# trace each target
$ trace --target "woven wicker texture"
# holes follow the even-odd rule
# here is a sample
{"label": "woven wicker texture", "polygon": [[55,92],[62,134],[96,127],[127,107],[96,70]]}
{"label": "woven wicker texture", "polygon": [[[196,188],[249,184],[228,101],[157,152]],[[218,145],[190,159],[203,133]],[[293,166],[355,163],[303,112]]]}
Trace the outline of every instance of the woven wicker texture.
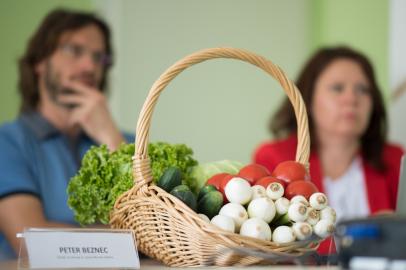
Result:
{"label": "woven wicker texture", "polygon": [[224,231],[215,226],[200,219],[197,214],[179,200],[158,187],[151,184],[152,176],[147,150],[152,114],[160,94],[165,88],[177,75],[190,66],[207,60],[219,58],[228,58],[240,60],[250,63],[260,68],[277,80],[284,90],[294,108],[298,126],[298,145],[295,159],[308,167],[310,144],[307,114],[303,100],[295,85],[287,77],[281,69],[270,61],[253,53],[244,50],[232,48],[211,48],[194,53],[180,60],[165,71],[152,86],[140,113],[136,130],[136,152],[133,158],[133,166],[134,186],[118,198],[112,211],[110,223],[113,228],[130,229],[134,230],[139,250],[148,255],[170,266],[194,266],[210,264],[223,265],[246,265],[260,263],[263,259],[239,254],[222,253],[226,248],[241,247],[248,247],[264,252],[283,255],[298,256],[317,247],[317,243],[295,243],[279,245],[272,242],[255,239]]}

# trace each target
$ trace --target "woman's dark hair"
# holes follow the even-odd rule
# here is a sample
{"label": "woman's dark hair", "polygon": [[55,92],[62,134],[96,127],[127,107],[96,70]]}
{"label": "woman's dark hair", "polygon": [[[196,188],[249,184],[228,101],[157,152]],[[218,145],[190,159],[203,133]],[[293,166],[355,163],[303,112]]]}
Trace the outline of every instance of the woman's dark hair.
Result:
{"label": "woman's dark hair", "polygon": [[[385,169],[382,159],[382,154],[387,132],[387,123],[385,107],[382,96],[375,79],[373,68],[369,60],[361,53],[347,47],[336,47],[332,48],[322,48],[315,53],[304,66],[297,79],[296,84],[303,97],[306,106],[307,112],[311,112],[312,103],[315,85],[322,72],[334,61],[338,59],[348,59],[358,63],[368,80],[370,85],[370,93],[373,105],[371,116],[369,121],[369,125],[361,138],[361,151],[363,156],[367,162],[377,169],[381,170]],[[292,105],[287,98],[273,116],[270,123],[270,129],[276,138],[281,138],[297,131],[296,121]],[[314,139],[315,134],[313,120],[311,114],[309,114],[309,129],[313,147],[317,147],[317,143]]]}
{"label": "woman's dark hair", "polygon": [[[36,110],[39,100],[38,77],[35,71],[35,66],[48,57],[56,51],[61,36],[68,31],[75,31],[89,25],[94,25],[99,28],[103,35],[107,55],[112,59],[112,50],[110,38],[110,30],[106,23],[92,13],[74,11],[63,9],[56,9],[51,12],[45,17],[40,26],[31,38],[24,54],[19,61],[19,76],[18,87],[22,102],[20,106],[20,112],[31,111]],[[103,92],[107,84],[107,72],[111,66],[111,61],[109,65],[104,66],[101,82],[99,86]]]}

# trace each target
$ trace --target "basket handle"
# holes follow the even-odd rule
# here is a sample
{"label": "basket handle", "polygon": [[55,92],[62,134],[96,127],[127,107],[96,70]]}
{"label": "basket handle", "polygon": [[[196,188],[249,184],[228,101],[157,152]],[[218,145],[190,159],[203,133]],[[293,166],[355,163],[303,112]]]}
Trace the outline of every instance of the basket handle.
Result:
{"label": "basket handle", "polygon": [[229,58],[241,60],[252,64],[260,68],[277,80],[284,90],[293,106],[296,119],[298,124],[297,135],[298,142],[296,154],[296,161],[300,162],[308,168],[308,162],[310,150],[310,143],[308,121],[305,104],[299,91],[292,81],[288,79],[284,72],[277,66],[265,58],[245,50],[233,48],[211,48],[199,51],[185,57],[174,64],[170,67],[154,82],[144,103],[140,113],[136,129],[136,150],[133,159],[133,170],[134,182],[139,188],[147,186],[152,180],[152,174],[148,154],[148,148],[150,125],[153,111],[160,94],[169,83],[179,74],[187,68],[193,65],[210,59],[221,58]]}

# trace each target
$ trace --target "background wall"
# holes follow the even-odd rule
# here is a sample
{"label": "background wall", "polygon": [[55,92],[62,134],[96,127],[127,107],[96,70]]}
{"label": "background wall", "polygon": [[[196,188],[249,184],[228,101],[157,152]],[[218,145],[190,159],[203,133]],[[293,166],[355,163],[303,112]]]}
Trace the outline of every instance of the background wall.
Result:
{"label": "background wall", "polygon": [[[46,0],[31,2],[4,0],[0,2],[0,34],[6,38],[0,45],[0,68],[2,79],[0,83],[0,122],[13,119],[17,112],[18,98],[16,91],[16,61],[23,51],[27,39],[42,18],[51,8],[61,5],[93,10],[100,12],[112,26],[117,61],[111,75],[111,106],[115,119],[123,129],[134,131],[140,109],[152,84],[164,70],[181,58],[203,48],[223,46],[229,46],[247,49],[264,56],[279,65],[294,80],[307,56],[320,46],[342,44],[350,45],[365,52],[372,60],[377,72],[379,81],[385,96],[389,95],[388,63],[389,53],[389,0],[289,0],[285,1],[269,0],[228,0],[216,1],[158,0],[140,1],[120,0],[56,1]],[[194,149],[197,158],[202,162],[221,159],[232,159],[249,162],[253,150],[260,142],[270,138],[267,129],[267,123],[271,114],[284,97],[283,91],[273,79],[257,68],[242,62],[231,60],[211,60],[190,68],[178,76],[162,94],[154,113],[151,132],[151,141],[163,140],[175,143],[186,143]]]}
{"label": "background wall", "polygon": [[312,44],[314,49],[320,46],[342,44],[349,45],[361,51],[369,57],[374,66],[378,81],[384,93],[385,98],[389,95],[388,65],[389,41],[389,1],[375,0],[315,0],[313,9],[315,11],[313,19],[312,31],[313,35]]}
{"label": "background wall", "polygon": [[[293,79],[308,56],[319,46],[345,44],[360,49],[370,57],[377,68],[378,79],[386,97],[388,75],[387,71],[388,1],[372,0],[353,1],[349,0],[339,1],[325,0],[303,1],[292,0],[286,1],[255,1],[231,0],[196,2],[184,0],[166,1],[162,0],[144,1],[123,1],[112,4],[99,3],[99,10],[107,10],[106,15],[113,23],[117,37],[119,63],[116,68],[113,80],[112,106],[116,116],[125,128],[134,131],[138,113],[152,84],[164,70],[181,58],[202,48],[228,46],[244,48],[262,55],[276,63]],[[272,79],[256,68],[231,60],[216,60],[197,65],[185,71],[171,83],[161,96],[154,113],[151,131],[151,141],[161,140],[191,144],[200,162],[226,158],[248,162],[255,147],[261,142],[270,138],[267,128],[269,118],[284,96],[282,90]]]}
{"label": "background wall", "polygon": [[[118,63],[113,79],[112,106],[117,118],[126,129],[134,130],[140,109],[153,82],[171,65],[186,55],[205,48],[224,46],[242,48],[261,54],[279,65],[290,75],[295,74],[304,60],[310,48],[310,10],[305,1],[253,1],[235,0],[215,1],[153,0],[151,1],[121,1],[109,6],[107,16],[114,22],[118,46],[117,51]],[[258,143],[268,137],[267,122],[272,111],[276,108],[284,94],[272,78],[254,66],[234,60],[212,60],[192,67],[177,77],[162,94],[154,112],[151,131],[151,141],[163,140],[175,143],[186,143],[194,149],[197,158],[201,161],[232,159],[248,162],[254,149]]]}
{"label": "background wall", "polygon": [[404,118],[406,114],[406,33],[406,19],[405,15],[406,9],[406,1],[400,0],[390,0],[390,21],[389,44],[389,72],[390,76],[391,100],[389,108],[390,126],[390,137],[393,141],[401,143],[406,149],[406,127]]}

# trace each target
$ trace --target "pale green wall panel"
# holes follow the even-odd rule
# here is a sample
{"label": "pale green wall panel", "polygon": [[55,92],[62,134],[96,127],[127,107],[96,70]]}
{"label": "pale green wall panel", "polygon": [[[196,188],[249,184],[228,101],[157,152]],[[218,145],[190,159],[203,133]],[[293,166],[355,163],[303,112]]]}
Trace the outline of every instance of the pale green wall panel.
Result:
{"label": "pale green wall panel", "polygon": [[[116,1],[114,5],[107,1],[105,9],[110,21],[114,22],[114,31],[116,39],[117,63],[112,75],[112,102],[114,115],[122,127],[134,131],[140,109],[152,84],[164,70],[186,55],[205,48],[223,46],[242,48],[258,53],[273,61],[284,69],[290,78],[294,79],[310,48],[309,6],[308,1],[296,0],[283,1],[275,0],[259,0],[247,1],[243,0],[201,1],[177,0],[152,0],[148,1]],[[212,60],[192,67],[178,76],[161,95],[152,118],[151,141],[163,140],[173,143],[186,143],[194,149],[197,159],[202,162],[223,159],[233,159],[249,163],[254,148],[261,142],[271,137],[267,129],[267,123],[271,114],[279,104],[284,96],[283,91],[273,79],[257,68],[246,63],[230,60]]]}
{"label": "pale green wall panel", "polygon": [[[313,49],[323,45],[346,43],[365,52],[372,59],[377,71],[380,84],[386,89],[388,79],[387,72],[388,0],[381,0],[289,0],[285,1],[273,0],[226,0],[218,1],[160,0],[138,1],[119,0],[55,1],[48,0],[34,1],[22,1],[2,0],[0,4],[1,37],[7,37],[1,41],[0,62],[0,71],[2,75],[0,99],[0,122],[15,117],[18,106],[18,97],[16,89],[17,69],[16,61],[20,57],[28,38],[49,9],[62,5],[81,8],[100,10],[112,26],[114,43],[117,59],[111,75],[111,103],[113,113],[120,127],[134,132],[139,111],[152,84],[165,69],[184,56],[203,48],[219,46],[230,46],[248,49],[269,58],[284,69],[292,80]],[[285,95],[273,79],[253,66],[229,60],[217,60],[200,64],[186,71],[176,78],[162,95],[154,113],[150,140],[163,140],[171,142],[184,142],[194,147],[198,160],[205,161],[227,158],[248,162],[255,146],[270,136],[267,130],[268,118]]]}
{"label": "pale green wall panel", "polygon": [[379,83],[385,96],[388,96],[389,81],[388,64],[389,50],[388,46],[389,30],[389,0],[314,0],[313,5],[313,32],[314,30],[313,48],[326,45],[336,45],[343,44],[351,46],[363,52],[372,60]]}
{"label": "pale green wall panel", "polygon": [[9,0],[2,0],[0,3],[0,34],[1,38],[0,47],[0,72],[1,76],[0,85],[0,124],[7,120],[11,120],[18,114],[19,98],[17,91],[17,63],[25,49],[26,44],[29,38],[47,12],[56,7],[67,7],[88,10],[94,9],[92,0],[41,0],[37,1]]}

